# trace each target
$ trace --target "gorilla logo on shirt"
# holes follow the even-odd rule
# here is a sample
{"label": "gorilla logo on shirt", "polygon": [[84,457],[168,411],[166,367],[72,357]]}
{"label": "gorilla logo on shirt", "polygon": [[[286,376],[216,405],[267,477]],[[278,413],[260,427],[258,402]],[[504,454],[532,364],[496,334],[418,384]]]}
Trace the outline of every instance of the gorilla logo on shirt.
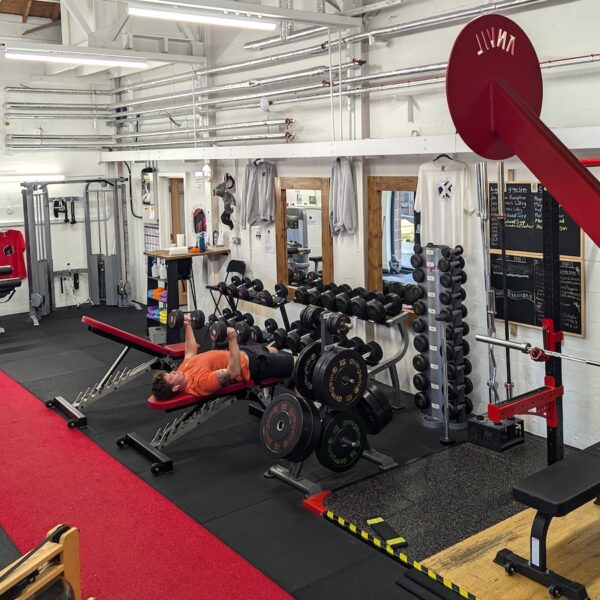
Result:
{"label": "gorilla logo on shirt", "polygon": [[452,200],[453,186],[451,182],[447,180],[439,183],[437,189],[439,196],[441,200]]}
{"label": "gorilla logo on shirt", "polygon": [[3,254],[6,256],[12,256],[14,253],[14,248],[10,243],[3,248]]}

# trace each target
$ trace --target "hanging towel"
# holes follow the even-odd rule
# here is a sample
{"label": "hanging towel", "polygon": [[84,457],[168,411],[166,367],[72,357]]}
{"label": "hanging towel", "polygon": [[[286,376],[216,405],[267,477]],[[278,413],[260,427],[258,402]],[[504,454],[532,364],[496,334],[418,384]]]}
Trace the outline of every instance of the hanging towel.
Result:
{"label": "hanging towel", "polygon": [[244,191],[240,208],[240,225],[244,228],[260,223],[270,223],[274,221],[275,207],[275,178],[277,174],[275,165],[270,163],[252,161],[247,164],[244,179]]}
{"label": "hanging towel", "polygon": [[352,235],[357,231],[358,227],[357,201],[354,180],[354,176],[351,163],[347,158],[339,157],[333,164],[332,169],[330,187],[330,226],[332,235],[337,235],[341,233]]}

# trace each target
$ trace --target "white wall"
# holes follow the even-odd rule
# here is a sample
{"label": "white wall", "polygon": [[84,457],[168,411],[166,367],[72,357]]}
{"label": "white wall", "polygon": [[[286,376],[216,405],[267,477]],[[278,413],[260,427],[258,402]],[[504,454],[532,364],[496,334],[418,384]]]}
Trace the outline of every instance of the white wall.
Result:
{"label": "white wall", "polygon": [[[109,169],[99,162],[99,152],[83,151],[30,151],[8,152],[5,147],[4,134],[31,133],[34,126],[46,133],[64,133],[66,127],[80,134],[94,134],[95,124],[86,121],[72,120],[62,122],[43,120],[5,120],[0,125],[0,175],[63,174],[68,177],[91,177],[107,174]],[[65,224],[59,219],[53,220],[52,229],[54,270],[65,269],[69,262],[72,268],[85,267],[85,237],[83,223],[83,207],[80,202],[76,209],[77,225]],[[0,183],[0,229],[18,229],[23,231],[23,212],[21,188],[18,183]],[[3,60],[0,75],[0,104],[9,99],[3,86],[35,85],[43,74],[40,66]],[[0,316],[29,311],[29,291],[26,279],[11,301],[0,305]],[[49,187],[51,196],[73,195],[83,196],[83,184],[60,185]],[[60,284],[57,278],[55,284],[55,296],[57,307],[73,303],[72,299],[60,294]],[[78,296],[82,300],[88,297],[86,277],[81,275]],[[14,95],[10,95],[11,101],[18,98]]]}

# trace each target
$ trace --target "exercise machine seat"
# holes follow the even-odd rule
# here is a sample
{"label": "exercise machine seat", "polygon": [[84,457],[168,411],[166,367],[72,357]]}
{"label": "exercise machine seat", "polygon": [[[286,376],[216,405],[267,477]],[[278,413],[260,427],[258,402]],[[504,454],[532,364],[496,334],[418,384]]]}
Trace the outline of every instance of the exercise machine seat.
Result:
{"label": "exercise machine seat", "polygon": [[183,358],[185,354],[185,344],[181,343],[171,344],[163,346],[154,343],[146,339],[103,322],[99,321],[88,316],[83,316],[82,322],[87,325],[90,331],[113,341],[133,348],[147,354],[158,357]]}
{"label": "exercise machine seat", "polygon": [[271,378],[269,379],[261,380],[258,384],[251,380],[235,383],[221,388],[218,393],[210,396],[200,397],[186,393],[178,394],[166,400],[159,400],[152,396],[148,397],[148,406],[155,410],[159,410],[170,411],[203,403],[221,397],[232,395],[251,389],[257,385],[261,387],[270,387],[284,382],[285,380],[278,378]]}
{"label": "exercise machine seat", "polygon": [[22,282],[20,278],[12,278],[0,280],[0,298],[4,297],[12,292],[17,288],[21,286]]}
{"label": "exercise machine seat", "polygon": [[516,500],[549,516],[560,517],[565,515],[596,498],[600,495],[600,456],[585,452],[577,452],[549,466],[543,470],[519,482],[513,489],[513,496]]}

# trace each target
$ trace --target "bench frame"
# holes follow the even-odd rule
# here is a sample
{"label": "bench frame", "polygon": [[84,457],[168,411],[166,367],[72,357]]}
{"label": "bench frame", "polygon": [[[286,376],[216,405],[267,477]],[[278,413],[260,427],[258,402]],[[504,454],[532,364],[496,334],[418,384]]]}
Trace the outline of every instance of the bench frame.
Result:
{"label": "bench frame", "polygon": [[[67,423],[69,428],[87,428],[87,417],[84,411],[90,408],[94,403],[151,370],[162,369],[170,372],[177,367],[178,359],[173,355],[172,348],[160,346],[132,334],[86,316],[81,321],[87,325],[89,331],[113,341],[125,344],[117,357],[108,369],[100,381],[80,392],[74,401],[70,401],[61,396],[57,396],[45,403],[48,408],[54,408],[69,417]],[[154,356],[149,360],[142,363],[131,369],[126,367],[120,370],[117,369],[131,348]]]}
{"label": "bench frame", "polygon": [[494,562],[503,567],[509,575],[518,573],[547,587],[551,596],[556,597],[563,596],[571,600],[589,600],[589,596],[583,584],[570,580],[554,572],[547,568],[547,533],[553,517],[538,510],[533,522],[530,537],[530,560],[526,559],[505,548],[497,553]]}
{"label": "bench frame", "polygon": [[258,389],[250,386],[226,395],[207,399],[198,399],[197,403],[189,406],[181,415],[158,429],[150,443],[134,432],[125,434],[117,440],[117,445],[122,448],[131,447],[147,458],[152,461],[151,472],[156,475],[173,470],[173,460],[163,451],[170,445],[238,400],[251,397],[252,401],[257,401],[265,407],[273,400],[275,386],[279,383],[269,383],[265,385],[258,384]]}

